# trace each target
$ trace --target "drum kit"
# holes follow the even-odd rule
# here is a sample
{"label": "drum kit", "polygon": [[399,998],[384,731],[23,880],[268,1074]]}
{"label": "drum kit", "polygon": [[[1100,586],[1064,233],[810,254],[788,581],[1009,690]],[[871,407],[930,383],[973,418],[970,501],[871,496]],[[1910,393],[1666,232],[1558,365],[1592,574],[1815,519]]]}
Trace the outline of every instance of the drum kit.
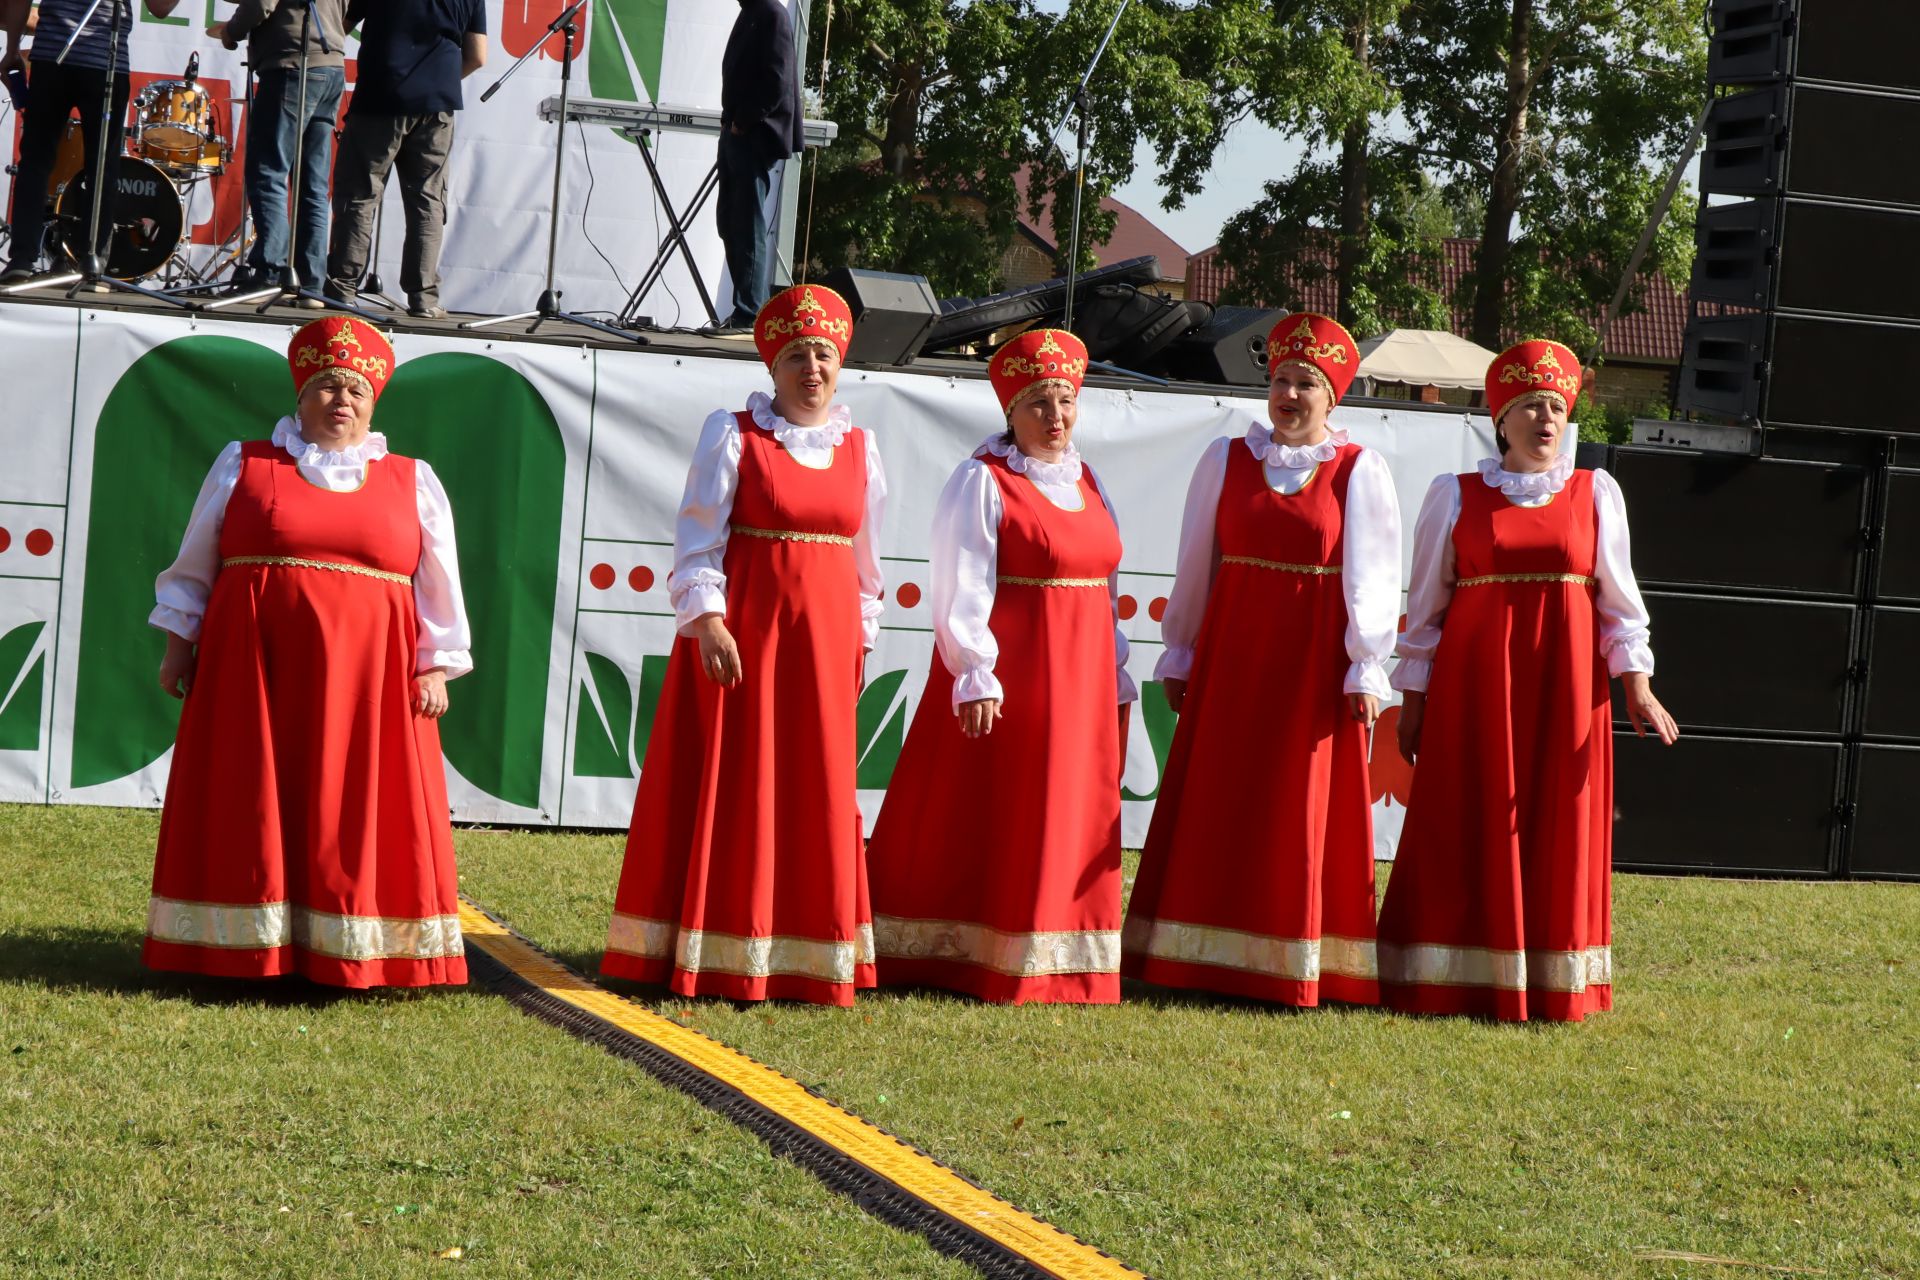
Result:
{"label": "drum kit", "polygon": [[[246,251],[244,222],[231,241],[198,270],[187,258],[188,206],[198,185],[222,174],[232,160],[232,145],[221,132],[214,97],[190,73],[188,79],[154,81],[143,88],[130,105],[124,152],[120,158],[105,275],[134,282],[164,271],[167,284],[200,284]],[[69,119],[60,143],[49,183],[49,233],[54,249],[78,265],[84,256],[91,175],[79,119]]]}

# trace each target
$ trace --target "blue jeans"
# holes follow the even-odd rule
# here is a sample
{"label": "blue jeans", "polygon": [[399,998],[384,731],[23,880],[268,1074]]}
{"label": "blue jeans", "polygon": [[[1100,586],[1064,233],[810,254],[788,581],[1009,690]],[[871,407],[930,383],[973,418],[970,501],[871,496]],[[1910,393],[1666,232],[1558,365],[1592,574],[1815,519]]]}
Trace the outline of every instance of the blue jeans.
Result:
{"label": "blue jeans", "polygon": [[247,262],[250,274],[272,282],[285,264],[289,245],[288,189],[297,135],[305,128],[299,198],[298,267],[301,284],[317,289],[325,276],[329,228],[329,182],[336,120],[344,85],[343,68],[310,68],[306,77],[305,114],[302,118],[300,74],[297,68],[267,68],[258,73],[247,129],[246,192],[257,234]]}

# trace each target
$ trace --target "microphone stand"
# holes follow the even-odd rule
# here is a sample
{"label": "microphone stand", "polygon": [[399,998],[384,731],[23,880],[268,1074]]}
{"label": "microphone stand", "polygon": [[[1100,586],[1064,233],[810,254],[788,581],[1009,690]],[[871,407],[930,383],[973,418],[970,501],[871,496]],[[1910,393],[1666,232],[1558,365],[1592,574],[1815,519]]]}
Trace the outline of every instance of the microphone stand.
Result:
{"label": "microphone stand", "polygon": [[[71,283],[66,296],[71,300],[83,292],[99,294],[115,291],[137,294],[192,311],[196,305],[167,293],[108,276],[100,249],[100,233],[107,178],[107,164],[114,112],[114,94],[121,54],[121,21],[125,0],[111,0],[109,39],[109,66],[103,74],[102,101],[93,167],[92,197],[85,251],[78,273],[67,272],[49,279],[30,282],[29,287],[54,287]],[[83,31],[107,0],[94,0],[55,61],[62,66]]]}
{"label": "microphone stand", "polygon": [[1081,221],[1081,196],[1084,185],[1084,168],[1087,140],[1086,90],[1093,74],[1102,60],[1122,18],[1133,0],[1122,0],[1117,10],[1072,96],[1069,106],[1049,138],[1049,150],[1058,150],[1058,136],[1065,126],[1069,114],[1076,115],[1078,122],[1074,204],[1071,227],[1065,309],[1062,327],[1071,330],[1074,306]]}
{"label": "microphone stand", "polygon": [[[546,263],[545,287],[532,311],[465,322],[458,328],[471,331],[527,319],[534,321],[526,330],[531,335],[543,324],[551,320],[566,321],[644,346],[650,339],[591,317],[560,309],[561,291],[554,288],[569,96],[577,30],[575,19],[587,0],[575,0],[546,27],[548,32],[563,35],[560,106],[557,122],[553,191],[549,213],[549,240]],[[481,95],[481,103],[489,101],[508,80],[547,43],[543,37],[536,42]]]}

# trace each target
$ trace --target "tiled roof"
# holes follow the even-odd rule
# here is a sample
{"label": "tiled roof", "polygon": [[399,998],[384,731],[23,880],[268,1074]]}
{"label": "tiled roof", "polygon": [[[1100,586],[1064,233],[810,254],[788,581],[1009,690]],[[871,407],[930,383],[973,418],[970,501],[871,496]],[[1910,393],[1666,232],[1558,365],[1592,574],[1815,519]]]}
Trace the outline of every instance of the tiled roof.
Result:
{"label": "tiled roof", "polygon": [[[1688,311],[1687,295],[1657,272],[1646,277],[1642,308],[1617,320],[1609,331],[1604,357],[1611,359],[1679,363]],[[1187,296],[1190,300],[1216,302],[1233,278],[1232,267],[1220,260],[1218,244],[1187,258]],[[1443,297],[1452,298],[1463,278],[1472,270],[1478,240],[1451,237],[1443,242],[1440,287]],[[1305,284],[1299,304],[1305,309],[1332,312],[1336,305],[1336,285],[1330,275]],[[1471,327],[1469,313],[1454,307],[1451,317],[1451,331],[1464,335]]]}

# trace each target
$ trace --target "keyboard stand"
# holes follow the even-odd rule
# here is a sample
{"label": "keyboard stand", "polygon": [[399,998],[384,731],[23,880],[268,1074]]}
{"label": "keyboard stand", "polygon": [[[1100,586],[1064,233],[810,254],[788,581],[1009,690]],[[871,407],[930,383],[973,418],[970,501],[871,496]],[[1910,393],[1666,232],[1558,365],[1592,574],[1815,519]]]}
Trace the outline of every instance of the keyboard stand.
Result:
{"label": "keyboard stand", "polygon": [[677,248],[686,265],[711,323],[718,326],[720,319],[697,262],[686,237],[686,232],[718,187],[718,162],[711,167],[684,214],[676,213],[648,143],[653,130],[643,128],[636,130],[622,130],[623,134],[636,143],[652,184],[660,208],[666,212],[671,228],[657,250],[656,257],[619,314],[617,322],[624,327],[634,325],[647,295],[663,276]]}

